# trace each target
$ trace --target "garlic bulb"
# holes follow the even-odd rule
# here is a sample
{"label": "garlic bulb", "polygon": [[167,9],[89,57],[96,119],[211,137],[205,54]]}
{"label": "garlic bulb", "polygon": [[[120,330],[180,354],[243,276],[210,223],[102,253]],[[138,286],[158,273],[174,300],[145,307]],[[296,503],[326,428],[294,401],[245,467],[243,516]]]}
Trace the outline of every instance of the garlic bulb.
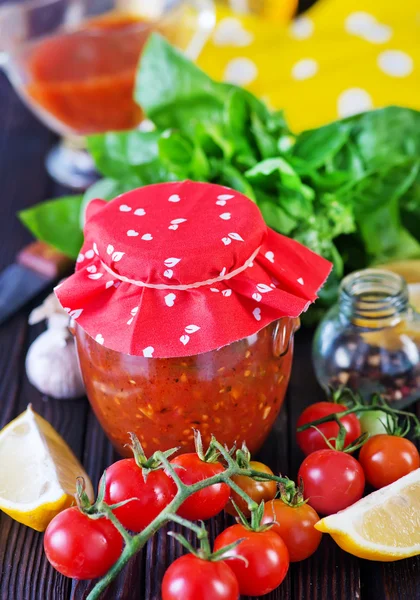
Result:
{"label": "garlic bulb", "polygon": [[82,377],[80,371],[75,344],[69,329],[69,316],[62,308],[54,294],[50,294],[44,301],[42,305],[33,310],[29,317],[29,324],[35,324],[46,319],[48,328],[30,346],[26,359],[26,370],[29,381],[41,392],[57,399],[68,399],[83,396],[85,392]]}
{"label": "garlic bulb", "polygon": [[84,386],[80,371],[75,344],[73,339],[67,327],[54,327],[46,330],[31,344],[26,359],[26,370],[29,381],[41,392],[57,399],[66,399],[75,398],[85,395]]}

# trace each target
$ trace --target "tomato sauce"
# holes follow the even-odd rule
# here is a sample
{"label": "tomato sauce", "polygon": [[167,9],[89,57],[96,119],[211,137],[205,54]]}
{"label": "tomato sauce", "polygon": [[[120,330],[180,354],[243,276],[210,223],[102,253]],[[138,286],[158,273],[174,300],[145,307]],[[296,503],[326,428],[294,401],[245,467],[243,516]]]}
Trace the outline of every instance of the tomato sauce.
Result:
{"label": "tomato sauce", "polygon": [[40,107],[73,132],[79,134],[99,133],[109,130],[121,130],[133,128],[141,121],[141,110],[133,100],[135,73],[141,51],[153,27],[152,23],[142,21],[134,15],[119,13],[109,13],[85,22],[77,31],[65,32],[47,38],[30,46],[23,57],[30,79],[23,92]]}
{"label": "tomato sauce", "polygon": [[[99,344],[76,325],[76,339],[79,358],[89,400],[102,426],[118,451],[125,456],[132,453],[124,446],[129,442],[128,432],[136,432],[147,454],[179,446],[183,452],[194,451],[193,428],[200,430],[206,444],[213,433],[220,442],[232,446],[235,441],[240,444],[245,440],[252,454],[259,449],[267,436],[282,405],[290,374],[293,349],[293,330],[290,326],[292,320],[287,319],[286,327],[271,324],[256,334],[218,350],[184,358],[159,359],[130,356],[110,350]],[[287,350],[281,357],[277,349],[280,340],[285,338],[288,345]]]}

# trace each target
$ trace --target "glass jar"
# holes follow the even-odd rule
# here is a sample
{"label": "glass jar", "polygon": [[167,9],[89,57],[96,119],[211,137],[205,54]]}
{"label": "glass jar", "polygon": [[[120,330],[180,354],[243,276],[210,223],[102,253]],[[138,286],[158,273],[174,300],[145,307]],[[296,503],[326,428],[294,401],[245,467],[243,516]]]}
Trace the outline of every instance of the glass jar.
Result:
{"label": "glass jar", "polygon": [[255,334],[217,350],[183,358],[149,358],[128,355],[108,349],[96,341],[76,323],[75,331],[78,354],[88,397],[96,416],[115,447],[123,455],[132,455],[126,445],[129,441],[128,432],[134,432],[139,438],[147,454],[179,446],[186,453],[194,450],[193,429],[199,429],[206,444],[213,433],[220,442],[231,446],[244,440],[253,454],[260,448],[267,436],[281,408],[290,376],[293,350],[293,335],[298,326],[299,319],[284,318],[267,326]]}
{"label": "glass jar", "polygon": [[407,286],[404,279],[396,274],[385,270],[367,269],[349,275],[342,282],[338,304],[331,308],[318,327],[314,340],[313,351],[313,359],[317,378],[322,386],[336,388],[344,385],[360,392],[365,399],[369,399],[373,393],[381,393],[388,402],[399,407],[404,407],[420,398],[420,315],[409,305]]}

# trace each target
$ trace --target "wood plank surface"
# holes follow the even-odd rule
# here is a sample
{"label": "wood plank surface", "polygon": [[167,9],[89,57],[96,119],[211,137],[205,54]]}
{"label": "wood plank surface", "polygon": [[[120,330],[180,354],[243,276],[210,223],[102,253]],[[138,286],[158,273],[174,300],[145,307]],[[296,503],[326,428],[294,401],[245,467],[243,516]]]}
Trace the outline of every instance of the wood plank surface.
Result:
{"label": "wood plank surface", "polygon": [[[46,176],[43,161],[55,138],[33,117],[16,96],[4,75],[0,74],[0,270],[12,262],[17,251],[31,239],[14,215],[17,210],[53,196],[61,190]],[[28,307],[0,328],[0,428],[21,412],[29,402],[56,428],[83,462],[95,486],[104,468],[117,458],[85,400],[62,402],[43,397],[27,382],[24,366],[25,355],[29,344],[42,329],[42,325],[29,329],[27,324]],[[420,557],[391,564],[380,564],[359,560],[343,552],[325,535],[320,549],[313,557],[299,564],[292,565],[286,580],[278,590],[266,596],[266,600],[420,600]],[[46,561],[42,547],[42,535],[15,522],[0,512],[0,600],[83,600],[91,588],[92,583],[71,581],[56,573]],[[276,471],[295,477],[302,456],[296,446],[294,433],[297,416],[306,405],[322,397],[313,375],[310,356],[311,332],[302,330],[296,334],[296,348],[293,372],[285,405],[260,455]],[[183,552],[179,545],[162,530],[148,544],[142,553],[136,556],[103,597],[108,600],[160,600],[160,581],[167,566]],[[232,518],[222,515],[208,523],[213,538],[230,522]]]}

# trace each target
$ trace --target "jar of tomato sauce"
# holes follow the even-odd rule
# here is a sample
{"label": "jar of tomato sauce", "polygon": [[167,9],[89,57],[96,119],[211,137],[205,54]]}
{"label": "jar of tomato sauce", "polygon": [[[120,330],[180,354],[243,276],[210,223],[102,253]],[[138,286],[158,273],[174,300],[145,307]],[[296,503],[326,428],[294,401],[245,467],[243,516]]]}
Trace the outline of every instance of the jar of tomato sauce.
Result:
{"label": "jar of tomato sauce", "polygon": [[88,205],[84,245],[78,259],[75,274],[55,290],[60,302],[75,322],[76,343],[87,394],[94,411],[109,438],[121,454],[127,454],[128,432],[135,432],[147,453],[179,446],[184,452],[194,449],[193,430],[198,429],[207,443],[213,434],[221,442],[230,445],[245,441],[251,452],[257,451],[265,440],[282,405],[291,370],[294,334],[300,313],[307,308],[329,273],[330,264],[299,244],[268,229],[256,205],[240,193],[220,186],[186,181],[148,186],[125,194],[108,203],[96,199]]}

